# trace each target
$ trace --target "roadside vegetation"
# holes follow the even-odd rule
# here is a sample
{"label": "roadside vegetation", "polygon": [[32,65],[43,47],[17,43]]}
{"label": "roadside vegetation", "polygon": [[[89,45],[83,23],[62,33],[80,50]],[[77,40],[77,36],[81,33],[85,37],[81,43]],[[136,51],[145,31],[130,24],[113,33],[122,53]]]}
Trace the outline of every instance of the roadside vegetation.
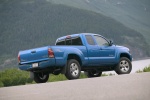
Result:
{"label": "roadside vegetation", "polygon": [[142,70],[138,70],[137,73],[148,72],[150,72],[150,65],[146,67]]}
{"label": "roadside vegetation", "polygon": [[0,71],[0,87],[14,86],[19,85],[24,85],[28,83],[31,83],[33,81],[31,80],[30,80],[28,72],[23,71],[16,69],[7,69],[3,71]]}
{"label": "roadside vegetation", "polygon": [[[0,87],[16,86],[19,85],[34,84],[36,83],[28,77],[30,77],[29,72],[18,70],[20,69],[13,68],[12,69],[8,69],[1,71],[0,72]],[[50,78],[49,78],[48,82],[52,82],[61,81],[67,80],[68,79],[64,76],[66,75],[61,74],[57,75],[50,74]],[[80,79],[87,78],[87,76],[83,73],[81,73],[80,78]],[[109,75],[105,74],[102,74],[102,76],[111,76],[114,74],[107,74]]]}
{"label": "roadside vegetation", "polygon": [[[0,87],[16,86],[19,85],[34,84],[36,83],[28,77],[30,77],[29,72],[18,70],[20,69],[13,68],[12,69],[8,69],[1,71],[0,72]],[[57,75],[50,74],[50,77],[48,81],[49,82],[64,81],[68,79],[64,76],[66,75],[61,74]],[[138,70],[137,73],[148,72],[150,72],[150,65],[146,67],[142,70]],[[81,73],[80,78],[80,79],[87,78],[87,76],[83,73]],[[112,76],[115,74],[111,74],[112,73],[108,74],[102,74],[102,76]]]}

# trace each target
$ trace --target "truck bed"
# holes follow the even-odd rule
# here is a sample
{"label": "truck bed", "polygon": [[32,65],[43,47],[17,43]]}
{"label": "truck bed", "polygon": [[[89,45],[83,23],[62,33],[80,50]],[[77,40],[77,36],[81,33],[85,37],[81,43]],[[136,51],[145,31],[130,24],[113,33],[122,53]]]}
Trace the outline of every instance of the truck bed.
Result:
{"label": "truck bed", "polygon": [[47,60],[49,59],[48,56],[48,48],[50,48],[50,46],[46,46],[46,47],[35,48],[33,49],[21,51],[19,52],[20,58],[20,64],[25,64],[35,62]]}

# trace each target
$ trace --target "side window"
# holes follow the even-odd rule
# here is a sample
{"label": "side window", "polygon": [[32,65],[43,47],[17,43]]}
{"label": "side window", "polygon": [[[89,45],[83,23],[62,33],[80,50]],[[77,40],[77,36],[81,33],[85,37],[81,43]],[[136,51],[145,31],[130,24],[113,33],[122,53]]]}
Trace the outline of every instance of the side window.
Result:
{"label": "side window", "polygon": [[83,45],[80,37],[75,37],[77,38],[73,38],[72,41],[72,45]]}
{"label": "side window", "polygon": [[95,45],[95,43],[91,35],[85,35],[87,41],[89,45]]}
{"label": "side window", "polygon": [[65,45],[65,40],[61,40],[57,42],[56,45]]}
{"label": "side window", "polygon": [[71,45],[71,39],[66,39],[66,45]]}
{"label": "side window", "polygon": [[109,43],[103,38],[99,36],[94,36],[94,37],[96,41],[99,46],[109,46]]}

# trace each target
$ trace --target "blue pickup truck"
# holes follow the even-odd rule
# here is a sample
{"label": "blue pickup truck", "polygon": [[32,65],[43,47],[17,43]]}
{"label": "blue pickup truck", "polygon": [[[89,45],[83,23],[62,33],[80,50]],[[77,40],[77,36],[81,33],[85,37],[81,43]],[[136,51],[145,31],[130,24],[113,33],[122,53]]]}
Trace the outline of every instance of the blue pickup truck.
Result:
{"label": "blue pickup truck", "polygon": [[84,71],[88,77],[97,77],[101,76],[103,70],[104,71],[109,71],[114,70],[118,74],[128,74],[131,72],[132,68],[132,57],[128,48],[121,46],[113,45],[113,42],[108,40],[104,37],[98,34],[86,33],[83,33],[79,34],[75,34],[61,37],[56,40],[55,46],[49,46],[43,47],[27,50],[21,51],[18,53],[19,67],[21,70],[30,71],[32,77],[36,83],[42,83],[47,82],[48,78],[49,78],[49,74],[52,74],[57,75],[61,73],[61,74],[65,74],[66,78],[70,80],[73,79],[78,79],[80,75],[81,71]]}

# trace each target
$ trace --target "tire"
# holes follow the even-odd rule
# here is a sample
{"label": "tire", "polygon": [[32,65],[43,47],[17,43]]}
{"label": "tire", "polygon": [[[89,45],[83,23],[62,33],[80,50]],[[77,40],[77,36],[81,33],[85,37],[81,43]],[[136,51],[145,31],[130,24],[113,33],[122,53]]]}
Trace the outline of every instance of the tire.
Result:
{"label": "tire", "polygon": [[88,78],[99,77],[103,74],[101,73],[103,72],[95,70],[91,70],[91,71],[86,72],[86,74]]}
{"label": "tire", "polygon": [[34,81],[37,83],[43,83],[47,82],[49,78],[49,74],[48,73],[38,72],[39,73],[34,73]]}
{"label": "tire", "polygon": [[129,74],[131,71],[132,70],[132,66],[131,62],[128,58],[124,57],[122,57],[119,62],[115,69],[116,73],[119,74]]}
{"label": "tire", "polygon": [[66,73],[65,74],[66,78],[70,80],[77,79],[80,77],[81,69],[80,65],[77,60],[73,59],[70,60],[69,59],[66,67]]}

